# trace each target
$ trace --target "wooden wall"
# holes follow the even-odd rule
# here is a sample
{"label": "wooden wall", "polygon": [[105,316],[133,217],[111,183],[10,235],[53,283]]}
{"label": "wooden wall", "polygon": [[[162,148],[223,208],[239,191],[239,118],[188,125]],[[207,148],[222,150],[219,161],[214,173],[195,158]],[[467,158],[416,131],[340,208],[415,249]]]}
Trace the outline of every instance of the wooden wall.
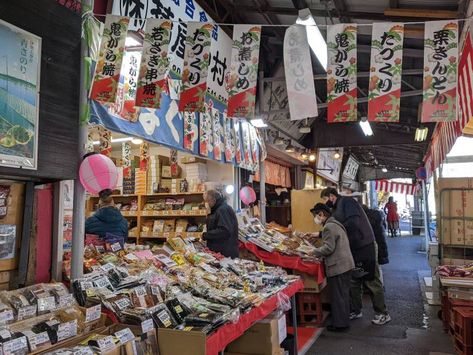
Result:
{"label": "wooden wall", "polygon": [[40,87],[39,141],[38,150],[38,171],[0,167],[0,176],[7,177],[19,177],[31,180],[59,180],[76,178],[78,164],[77,151],[78,139],[80,62],[80,14],[75,13],[53,0],[12,0],[10,1],[0,1],[0,18],[5,21],[34,34],[42,38],[41,78]]}

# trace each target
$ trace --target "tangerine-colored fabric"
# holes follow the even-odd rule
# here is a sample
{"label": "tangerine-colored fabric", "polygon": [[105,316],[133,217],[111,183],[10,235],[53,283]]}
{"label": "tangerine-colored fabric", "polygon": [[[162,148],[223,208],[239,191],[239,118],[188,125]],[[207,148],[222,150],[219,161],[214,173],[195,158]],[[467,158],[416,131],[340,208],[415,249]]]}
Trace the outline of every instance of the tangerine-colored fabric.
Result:
{"label": "tangerine-colored fabric", "polygon": [[[223,351],[227,345],[238,338],[257,321],[264,318],[277,309],[278,305],[278,294],[275,294],[260,305],[260,306],[253,308],[248,312],[241,315],[237,323],[231,323],[225,324],[207,338],[206,345],[206,355],[218,355],[220,351]],[[304,288],[304,283],[300,280],[291,284],[279,292],[291,297],[296,293]]]}
{"label": "tangerine-colored fabric", "polygon": [[243,248],[249,251],[261,260],[269,264],[276,265],[288,269],[296,270],[313,276],[319,285],[325,280],[324,268],[322,263],[316,263],[305,261],[300,256],[287,256],[277,252],[269,252],[261,249],[253,243],[244,243],[240,242],[240,248]]}

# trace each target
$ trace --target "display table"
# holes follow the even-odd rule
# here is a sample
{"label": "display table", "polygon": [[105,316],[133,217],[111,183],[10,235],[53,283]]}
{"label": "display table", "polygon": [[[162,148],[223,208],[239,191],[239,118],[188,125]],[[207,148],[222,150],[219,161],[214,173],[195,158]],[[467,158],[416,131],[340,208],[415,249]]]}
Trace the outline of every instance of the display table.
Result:
{"label": "display table", "polygon": [[296,270],[307,274],[313,276],[318,284],[322,284],[325,279],[324,269],[322,263],[304,261],[300,256],[287,256],[275,251],[274,252],[270,252],[263,250],[256,245],[250,242],[245,243],[241,242],[239,247],[247,250],[260,259],[269,264],[276,265],[286,269]]}
{"label": "display table", "polygon": [[[237,323],[229,323],[221,327],[207,338],[206,345],[206,351],[207,355],[215,355],[224,350],[226,346],[239,337],[256,322],[264,318],[277,309],[278,305],[278,294],[282,293],[289,297],[293,301],[293,297],[296,293],[304,288],[304,283],[300,280],[291,284],[265,301],[259,306],[252,309],[248,312],[241,315]],[[295,315],[295,303],[291,301],[293,316]]]}

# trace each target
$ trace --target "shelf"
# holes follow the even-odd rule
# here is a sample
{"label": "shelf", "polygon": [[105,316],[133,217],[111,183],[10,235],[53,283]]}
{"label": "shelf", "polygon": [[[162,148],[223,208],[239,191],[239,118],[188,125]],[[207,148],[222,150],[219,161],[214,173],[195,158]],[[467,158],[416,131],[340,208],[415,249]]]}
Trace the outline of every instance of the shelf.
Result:
{"label": "shelf", "polygon": [[186,211],[177,210],[175,211],[142,211],[141,214],[142,217],[204,217],[208,214],[206,210]]}
{"label": "shelf", "polygon": [[[123,195],[111,195],[111,197],[116,198],[131,198],[136,197],[134,198],[138,197],[138,195],[132,194],[127,194]],[[95,195],[89,195],[89,198],[99,199],[99,196]]]}
{"label": "shelf", "polygon": [[138,235],[136,233],[129,233],[128,238],[136,238],[134,239],[138,238]]}
{"label": "shelf", "polygon": [[138,217],[138,212],[136,211],[120,211],[123,217]]}
{"label": "shelf", "polygon": [[140,196],[144,197],[148,197],[163,196],[175,196],[173,195],[185,196],[202,195],[205,193],[201,192],[184,192],[174,193],[168,192],[170,193],[163,193],[145,194]]}
{"label": "shelf", "polygon": [[458,248],[473,249],[473,245],[466,245],[450,244],[446,244],[440,243],[438,244],[445,248]]}
{"label": "shelf", "polygon": [[201,232],[184,232],[180,233],[176,232],[170,232],[154,233],[142,232],[140,236],[141,238],[156,239],[164,239],[176,237],[189,238],[201,238],[203,233]]}

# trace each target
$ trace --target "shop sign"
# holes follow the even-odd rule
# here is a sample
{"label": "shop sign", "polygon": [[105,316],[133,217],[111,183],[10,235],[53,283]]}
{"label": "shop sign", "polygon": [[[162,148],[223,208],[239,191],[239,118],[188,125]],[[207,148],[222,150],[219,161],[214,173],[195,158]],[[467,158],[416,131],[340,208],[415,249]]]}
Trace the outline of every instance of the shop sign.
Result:
{"label": "shop sign", "polygon": [[424,54],[423,98],[421,122],[429,122],[452,121],[456,120],[457,78],[458,48],[458,22],[453,20],[445,21],[433,21],[425,23]]}
{"label": "shop sign", "polygon": [[39,99],[41,52],[41,38],[20,29],[0,19],[0,37],[3,43],[0,47],[0,166],[6,166],[37,170],[38,135]]}
{"label": "shop sign", "polygon": [[90,98],[103,103],[113,103],[115,102],[125,47],[125,42],[130,18],[111,15],[107,15],[105,22],[99,54],[94,77],[91,89]]}
{"label": "shop sign", "polygon": [[125,142],[123,143],[122,144],[122,156],[123,176],[126,180],[127,179],[131,178],[131,146],[129,142]]}
{"label": "shop sign", "polygon": [[136,100],[136,105],[141,107],[160,108],[161,96],[161,92],[167,92],[167,83],[166,79],[168,72],[169,64],[168,49],[170,41],[172,22],[167,20],[149,19],[146,23],[145,37],[143,43],[142,58],[140,67]]}
{"label": "shop sign", "polygon": [[261,26],[241,25],[235,25],[233,35],[233,43],[231,59],[231,68],[226,83],[229,96],[228,103],[228,117],[253,118],[255,107],[256,87],[258,75],[259,54],[261,34]]}
{"label": "shop sign", "polygon": [[403,44],[404,28],[404,24],[382,23],[374,23],[372,31],[371,60],[368,101],[368,120],[376,122],[399,122],[401,85]]}
{"label": "shop sign", "polygon": [[301,25],[292,25],[286,31],[284,41],[284,63],[288,100],[291,120],[298,120],[318,116],[317,104],[310,52],[310,48],[308,43],[306,27]]}
{"label": "shop sign", "polygon": [[327,33],[328,60],[327,75],[327,119],[328,123],[357,121],[357,48],[356,42],[357,32],[357,28],[356,24],[338,24],[336,25],[328,26]]}
{"label": "shop sign", "polygon": [[179,111],[199,112],[203,112],[206,92],[207,88],[207,78],[209,62],[211,42],[211,34],[213,29],[213,25],[209,23],[204,23],[192,22],[188,24],[185,50],[184,65],[182,75],[182,80],[181,93],[179,103]]}
{"label": "shop sign", "polygon": [[334,148],[321,148],[318,153],[317,166],[317,174],[328,180],[335,183],[339,183],[341,169],[341,165],[343,154],[343,148],[337,148],[341,156],[338,160],[333,157],[334,153]]}
{"label": "shop sign", "polygon": [[235,141],[235,130],[233,126],[234,121],[226,116],[226,112],[222,115],[224,116],[225,128],[225,136],[224,140],[225,148],[225,161],[228,163],[234,163],[235,159],[236,142]]}
{"label": "shop sign", "polygon": [[228,94],[226,87],[225,79],[230,68],[232,45],[232,40],[225,32],[221,31],[220,32],[217,40],[213,40],[211,44],[211,51],[207,81],[207,97],[206,95],[207,102],[213,101],[213,106],[223,112],[227,108],[228,98]]}
{"label": "shop sign", "polygon": [[359,165],[359,163],[355,160],[353,156],[350,155],[343,171],[343,177],[353,180],[355,179],[358,171]]}

